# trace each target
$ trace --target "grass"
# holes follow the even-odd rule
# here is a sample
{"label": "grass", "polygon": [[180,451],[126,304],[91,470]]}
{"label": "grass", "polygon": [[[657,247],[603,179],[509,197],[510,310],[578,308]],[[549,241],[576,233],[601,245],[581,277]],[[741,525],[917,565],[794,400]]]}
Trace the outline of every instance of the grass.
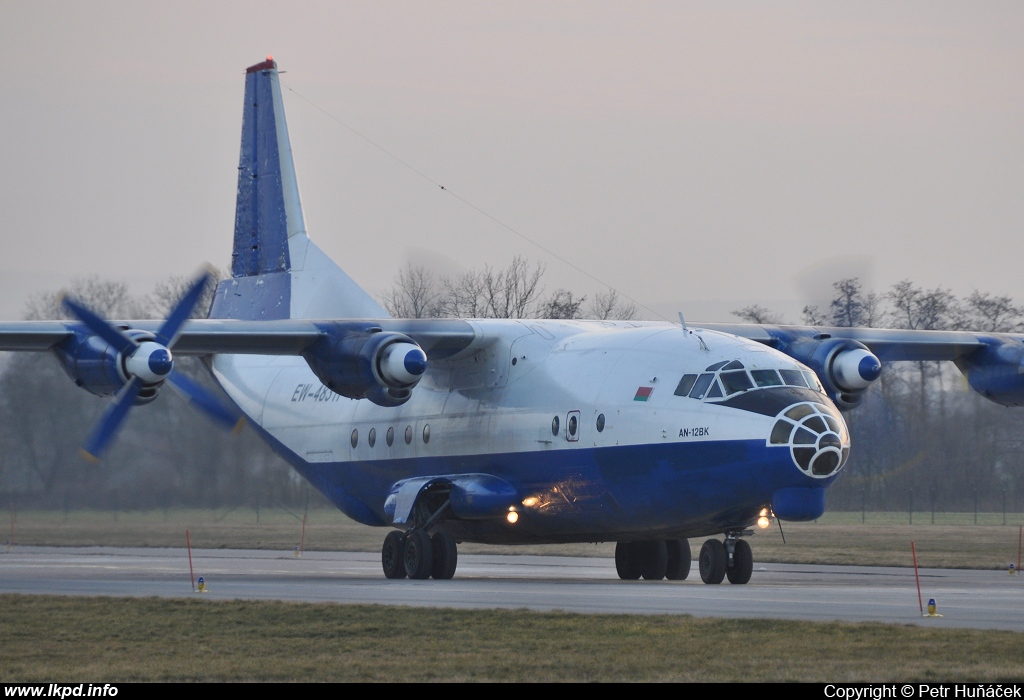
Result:
{"label": "grass", "polygon": [[678,616],[589,615],[519,611],[457,610],[272,602],[88,598],[0,595],[0,682],[257,681],[408,682],[689,681],[740,682],[1024,681],[1024,634],[887,625],[707,619]]}
{"label": "grass", "polygon": [[[186,529],[195,548],[248,548],[290,551],[300,546],[307,550],[378,552],[387,529],[358,525],[334,509],[310,509],[303,537],[302,514],[279,509],[255,511],[247,508],[227,511],[174,509],[139,512],[79,511],[27,511],[14,514],[14,542],[19,545],[184,547]],[[1007,525],[1002,525],[1002,514],[981,513],[975,526],[973,513],[939,513],[933,526],[930,514],[915,516],[912,526],[906,513],[868,513],[861,524],[862,513],[828,513],[816,523],[784,523],[785,543],[776,524],[750,538],[757,562],[913,566],[910,543],[914,541],[920,567],[1002,569],[1018,559],[1018,529],[1024,520],[1022,514],[1008,514]],[[560,554],[578,556],[613,556],[613,543],[500,547],[466,544],[459,547],[462,553]],[[699,551],[700,539],[690,540],[694,555]]]}

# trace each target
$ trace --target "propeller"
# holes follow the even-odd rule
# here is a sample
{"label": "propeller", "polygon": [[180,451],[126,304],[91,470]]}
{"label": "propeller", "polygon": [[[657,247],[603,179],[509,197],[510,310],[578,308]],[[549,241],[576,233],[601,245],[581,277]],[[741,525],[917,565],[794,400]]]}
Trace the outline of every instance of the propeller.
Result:
{"label": "propeller", "polygon": [[62,300],[64,307],[88,328],[118,352],[121,365],[128,380],[98,421],[80,451],[87,460],[95,462],[110,445],[123,424],[129,410],[136,402],[142,390],[148,388],[156,389],[166,380],[194,406],[220,425],[237,430],[243,425],[244,419],[236,410],[227,407],[208,390],[191,378],[175,370],[171,351],[186,321],[191,315],[213,276],[205,270],[192,283],[170,312],[153,339],[146,338],[139,340],[124,333],[87,307],[67,296]]}

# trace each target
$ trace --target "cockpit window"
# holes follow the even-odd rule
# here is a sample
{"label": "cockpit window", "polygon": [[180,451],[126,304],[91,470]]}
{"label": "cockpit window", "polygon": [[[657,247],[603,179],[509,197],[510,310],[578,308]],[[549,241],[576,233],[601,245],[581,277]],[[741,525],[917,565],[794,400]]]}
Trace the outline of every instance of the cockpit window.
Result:
{"label": "cockpit window", "polygon": [[721,398],[723,394],[718,381],[713,381],[711,387],[707,393],[706,398]]}
{"label": "cockpit window", "polygon": [[817,377],[813,372],[809,371],[801,371],[807,381],[808,385],[811,389],[823,392],[824,390],[819,381]]}
{"label": "cockpit window", "polygon": [[698,376],[697,374],[687,374],[681,379],[674,393],[677,396],[687,396],[692,388]]}
{"label": "cockpit window", "polygon": [[686,396],[700,400],[721,398],[754,389],[787,386],[805,388],[824,393],[823,389],[815,374],[811,371],[792,369],[755,369],[747,370],[739,360],[717,362],[699,375],[695,373],[683,375],[674,392],[675,396]]}
{"label": "cockpit window", "polygon": [[783,380],[787,385],[804,387],[805,388],[812,388],[807,383],[803,371],[784,369],[780,371]]}
{"label": "cockpit window", "polygon": [[784,384],[777,371],[772,369],[767,370],[751,370],[751,374],[755,383],[758,387],[779,386]]}
{"label": "cockpit window", "polygon": [[714,373],[705,373],[700,375],[689,394],[691,398],[703,399],[714,377]]}
{"label": "cockpit window", "polygon": [[741,369],[736,371],[723,371],[720,376],[726,393],[729,395],[753,388],[753,384],[748,374]]}

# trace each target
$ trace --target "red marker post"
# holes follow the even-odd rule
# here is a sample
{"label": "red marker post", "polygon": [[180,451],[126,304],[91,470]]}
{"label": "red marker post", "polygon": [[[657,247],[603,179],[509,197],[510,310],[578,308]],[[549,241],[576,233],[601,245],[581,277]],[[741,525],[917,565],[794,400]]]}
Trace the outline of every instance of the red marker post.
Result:
{"label": "red marker post", "polygon": [[919,600],[919,609],[922,615],[924,614],[923,602],[922,599],[916,554],[915,542],[911,540],[911,544],[917,589]]}
{"label": "red marker post", "polygon": [[191,553],[190,538],[189,531],[187,528],[186,533],[186,539],[188,552],[188,556],[190,569],[190,575],[192,583],[192,589],[195,593],[195,580]]}

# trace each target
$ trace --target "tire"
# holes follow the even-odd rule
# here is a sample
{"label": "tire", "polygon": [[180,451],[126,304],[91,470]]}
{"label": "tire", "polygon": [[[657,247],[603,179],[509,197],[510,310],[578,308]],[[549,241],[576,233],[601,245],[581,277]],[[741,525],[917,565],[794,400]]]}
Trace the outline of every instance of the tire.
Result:
{"label": "tire", "polygon": [[665,578],[668,565],[668,549],[665,540],[651,540],[642,542],[639,547],[641,576],[646,580],[661,580]]}
{"label": "tire", "polygon": [[410,579],[428,579],[431,573],[433,559],[432,552],[432,543],[429,534],[421,530],[410,530],[406,535],[404,557],[405,571]]}
{"label": "tire", "polygon": [[670,540],[666,541],[668,552],[668,564],[666,574],[667,580],[684,580],[688,577],[691,567],[691,552],[688,540],[683,539],[679,540]]}
{"label": "tire", "polygon": [[641,574],[637,549],[637,543],[617,542],[615,550],[615,564],[617,573],[620,579],[627,580],[636,580],[640,578]]}
{"label": "tire", "polygon": [[702,546],[699,559],[699,570],[702,581],[706,584],[720,584],[725,577],[727,565],[727,556],[725,548],[721,541],[709,539]]}
{"label": "tire", "polygon": [[404,559],[404,536],[402,532],[396,530],[391,532],[386,536],[382,548],[382,565],[385,577],[389,579],[401,579],[406,577],[406,573]]}
{"label": "tire", "polygon": [[736,541],[734,549],[732,566],[727,568],[726,576],[731,584],[744,584],[748,583],[751,577],[753,568],[753,561],[752,552],[749,544],[744,540],[741,539]]}
{"label": "tire", "polygon": [[431,577],[438,580],[445,580],[453,578],[457,565],[457,544],[453,536],[446,532],[441,531],[434,534],[431,539],[432,549],[432,562]]}

